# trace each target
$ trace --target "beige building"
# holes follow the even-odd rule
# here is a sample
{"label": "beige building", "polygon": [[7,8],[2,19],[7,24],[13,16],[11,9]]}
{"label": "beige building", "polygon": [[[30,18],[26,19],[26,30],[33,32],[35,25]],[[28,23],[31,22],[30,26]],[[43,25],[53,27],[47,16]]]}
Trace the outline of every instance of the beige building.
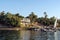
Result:
{"label": "beige building", "polygon": [[22,26],[26,27],[27,26],[30,24],[30,19],[26,18],[23,18],[21,21]]}

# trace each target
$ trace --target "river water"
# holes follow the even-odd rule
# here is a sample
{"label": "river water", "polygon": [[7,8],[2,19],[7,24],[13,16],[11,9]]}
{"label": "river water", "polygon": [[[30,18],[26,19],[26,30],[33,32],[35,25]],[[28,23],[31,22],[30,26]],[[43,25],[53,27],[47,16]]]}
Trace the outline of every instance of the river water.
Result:
{"label": "river water", "polygon": [[0,34],[0,40],[60,40],[60,31],[52,32],[47,32],[35,31],[24,30],[16,31],[7,31],[9,30],[2,31],[1,29]]}

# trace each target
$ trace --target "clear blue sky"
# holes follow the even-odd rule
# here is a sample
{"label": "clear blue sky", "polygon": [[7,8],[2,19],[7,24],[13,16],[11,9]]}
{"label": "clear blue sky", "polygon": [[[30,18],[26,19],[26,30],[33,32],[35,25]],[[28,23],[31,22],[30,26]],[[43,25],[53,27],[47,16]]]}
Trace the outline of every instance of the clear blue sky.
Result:
{"label": "clear blue sky", "polygon": [[14,13],[15,14],[16,13],[20,13],[20,15],[22,15],[26,17],[27,16],[32,12],[35,12],[36,15],[38,15],[38,17],[44,16],[43,12],[45,12],[46,11],[49,17],[55,16],[59,18],[60,18],[60,0],[0,0],[0,13],[2,11]]}

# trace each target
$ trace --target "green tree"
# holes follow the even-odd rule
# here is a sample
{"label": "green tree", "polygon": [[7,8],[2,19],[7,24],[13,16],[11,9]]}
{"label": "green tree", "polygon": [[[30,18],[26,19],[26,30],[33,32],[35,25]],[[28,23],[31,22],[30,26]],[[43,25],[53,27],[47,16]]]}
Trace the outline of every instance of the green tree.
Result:
{"label": "green tree", "polygon": [[47,16],[48,16],[46,12],[44,12],[44,17],[47,18]]}
{"label": "green tree", "polygon": [[3,25],[4,24],[5,16],[5,12],[3,10],[0,14],[0,21]]}
{"label": "green tree", "polygon": [[56,20],[54,16],[50,18],[50,24],[54,25],[55,20]]}
{"label": "green tree", "polygon": [[17,16],[22,19],[25,17],[21,15],[18,14],[20,13],[15,14],[15,16]]}
{"label": "green tree", "polygon": [[26,17],[28,18],[32,21],[30,22],[35,22],[37,18],[37,15],[34,14],[34,12],[31,12],[31,14],[28,14],[30,15]]}
{"label": "green tree", "polygon": [[19,16],[19,13],[16,13],[15,16]]}
{"label": "green tree", "polygon": [[4,15],[5,13],[3,10],[0,14],[0,15]]}

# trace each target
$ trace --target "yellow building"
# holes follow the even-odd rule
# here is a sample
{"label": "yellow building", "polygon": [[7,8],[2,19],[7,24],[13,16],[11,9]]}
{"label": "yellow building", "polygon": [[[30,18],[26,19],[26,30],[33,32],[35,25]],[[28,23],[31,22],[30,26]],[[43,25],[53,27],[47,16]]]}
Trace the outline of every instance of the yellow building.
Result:
{"label": "yellow building", "polygon": [[27,27],[30,23],[30,19],[26,18],[23,18],[21,21],[22,28],[23,27]]}

